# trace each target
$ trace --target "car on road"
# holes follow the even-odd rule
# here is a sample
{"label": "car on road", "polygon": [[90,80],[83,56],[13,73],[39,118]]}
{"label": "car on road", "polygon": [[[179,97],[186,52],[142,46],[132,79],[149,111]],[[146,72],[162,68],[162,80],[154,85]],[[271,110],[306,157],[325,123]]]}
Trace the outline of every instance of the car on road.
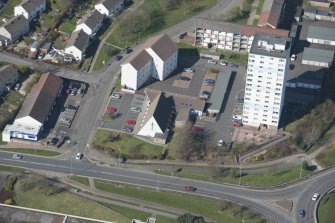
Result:
{"label": "car on road", "polygon": [[204,82],[205,85],[209,86],[213,86],[215,82],[214,80],[210,79],[205,79]]}
{"label": "car on road", "polygon": [[115,93],[114,92],[111,96],[111,98],[116,99],[120,99],[121,98],[121,94]]}
{"label": "car on road", "polygon": [[135,106],[131,107],[130,111],[133,112],[137,113],[141,112],[141,109],[137,107],[133,107]]}
{"label": "car on road", "polygon": [[83,154],[81,153],[77,153],[76,158],[76,160],[81,160],[83,156]]}
{"label": "car on road", "polygon": [[227,66],[228,64],[228,63],[224,61],[220,61],[220,63],[219,64],[223,66]]}
{"label": "car on road", "polygon": [[108,106],[106,109],[106,112],[109,113],[114,113],[118,110],[116,108],[112,106]]}
{"label": "car on road", "polygon": [[116,60],[114,61],[119,61],[123,58],[122,57],[121,55],[117,55],[117,57],[116,55],[114,59]]}
{"label": "car on road", "polygon": [[184,190],[188,192],[193,192],[197,190],[197,188],[189,185],[188,185],[184,187]]}
{"label": "car on road", "polygon": [[191,68],[184,68],[184,71],[187,72],[193,73],[195,71]]}
{"label": "car on road", "polygon": [[299,217],[305,217],[305,210],[302,208],[300,208],[298,214],[299,212]]}
{"label": "car on road", "polygon": [[13,159],[22,159],[24,157],[20,154],[14,154],[13,157]]}
{"label": "car on road", "polygon": [[187,77],[182,76],[178,79],[180,80],[185,81],[190,81],[191,79]]}
{"label": "car on road", "polygon": [[121,129],[123,130],[122,131],[130,133],[134,130],[133,129],[129,127],[125,127]]}
{"label": "car on road", "polygon": [[315,192],[312,198],[313,201],[315,201],[319,198],[320,194],[316,193]]}
{"label": "car on road", "polygon": [[291,59],[291,61],[295,61],[297,57],[296,54],[292,54]]}
{"label": "car on road", "polygon": [[208,64],[215,64],[213,65],[217,64],[217,61],[213,60],[208,60],[208,62],[207,60]]}
{"label": "car on road", "polygon": [[208,99],[210,97],[211,93],[207,91],[202,91],[201,95],[199,96],[204,99]]}
{"label": "car on road", "polygon": [[136,123],[136,121],[134,120],[127,120],[127,124],[130,125],[135,125]]}
{"label": "car on road", "polygon": [[69,124],[71,123],[71,119],[67,118],[68,117],[63,117],[63,119],[62,117],[60,121],[64,123]]}
{"label": "car on road", "polygon": [[219,140],[217,145],[220,147],[222,147],[224,143],[224,141],[223,140]]}

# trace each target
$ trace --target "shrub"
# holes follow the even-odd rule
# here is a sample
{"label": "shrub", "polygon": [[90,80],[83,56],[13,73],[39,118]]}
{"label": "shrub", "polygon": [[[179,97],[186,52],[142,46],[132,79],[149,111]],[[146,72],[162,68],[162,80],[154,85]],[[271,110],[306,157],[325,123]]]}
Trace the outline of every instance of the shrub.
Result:
{"label": "shrub", "polygon": [[9,205],[13,205],[14,203],[12,199],[8,199],[4,201],[4,204]]}
{"label": "shrub", "polygon": [[4,186],[3,190],[6,191],[12,191],[14,185],[17,179],[15,176],[8,176],[4,185]]}

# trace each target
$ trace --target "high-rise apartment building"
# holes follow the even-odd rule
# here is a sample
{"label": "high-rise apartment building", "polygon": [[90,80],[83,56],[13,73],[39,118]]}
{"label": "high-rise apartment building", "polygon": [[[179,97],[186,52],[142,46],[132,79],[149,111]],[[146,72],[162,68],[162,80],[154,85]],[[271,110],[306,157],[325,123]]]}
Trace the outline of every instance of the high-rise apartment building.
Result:
{"label": "high-rise apartment building", "polygon": [[265,127],[271,129],[277,129],[279,122],[284,101],[285,87],[285,82],[289,67],[291,40],[290,38],[272,36],[257,33],[254,38],[250,51],[248,61],[248,67],[246,77],[245,95],[244,99],[243,114],[243,124],[247,126],[258,127]]}

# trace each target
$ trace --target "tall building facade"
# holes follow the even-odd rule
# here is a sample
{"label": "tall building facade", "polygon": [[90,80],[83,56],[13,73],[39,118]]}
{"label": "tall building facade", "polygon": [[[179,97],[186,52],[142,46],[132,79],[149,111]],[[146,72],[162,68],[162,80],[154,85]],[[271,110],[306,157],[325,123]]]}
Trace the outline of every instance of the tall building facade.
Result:
{"label": "tall building facade", "polygon": [[250,51],[248,61],[248,67],[246,77],[245,93],[243,111],[243,124],[247,126],[258,127],[265,127],[271,129],[277,129],[278,127],[284,101],[285,87],[285,83],[289,67],[291,42],[290,38],[272,36],[257,33],[253,41]]}

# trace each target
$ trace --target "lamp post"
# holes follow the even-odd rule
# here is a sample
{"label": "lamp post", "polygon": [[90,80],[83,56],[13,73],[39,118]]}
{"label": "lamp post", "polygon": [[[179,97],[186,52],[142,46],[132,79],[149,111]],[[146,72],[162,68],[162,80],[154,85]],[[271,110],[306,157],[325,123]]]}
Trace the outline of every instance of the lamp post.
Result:
{"label": "lamp post", "polygon": [[240,162],[240,172],[239,176],[240,174],[239,179],[239,187],[241,184],[241,176],[242,166]]}
{"label": "lamp post", "polygon": [[157,182],[156,192],[160,191],[159,190],[159,179],[160,173],[160,169],[158,169]]}
{"label": "lamp post", "polygon": [[303,158],[302,161],[300,171],[300,178],[298,179],[301,179],[302,175],[302,171],[303,167],[302,169],[304,160]]}
{"label": "lamp post", "polygon": [[118,165],[119,166],[121,166],[121,151],[120,147],[118,148],[119,152]]}

